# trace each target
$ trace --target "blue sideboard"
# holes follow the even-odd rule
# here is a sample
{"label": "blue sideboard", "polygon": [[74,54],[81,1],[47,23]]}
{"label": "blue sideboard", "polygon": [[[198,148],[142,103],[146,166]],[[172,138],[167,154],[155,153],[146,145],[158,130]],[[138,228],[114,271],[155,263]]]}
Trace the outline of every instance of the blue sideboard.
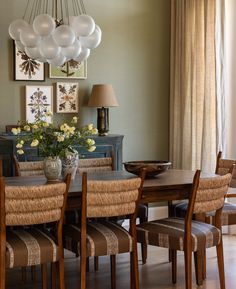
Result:
{"label": "blue sideboard", "polygon": [[[106,157],[111,156],[111,152],[114,151],[115,165],[115,170],[122,170],[122,162],[123,140],[124,136],[122,135],[111,134],[106,136],[95,136],[91,137],[96,141],[96,150],[91,153],[80,147],[75,145],[75,148],[80,152],[80,158],[93,158]],[[16,154],[15,141],[15,136],[11,134],[2,133],[0,136],[0,156],[3,160],[3,176],[10,176],[14,175],[13,164],[13,155]],[[20,161],[31,161],[38,160],[40,157],[38,153],[38,149],[29,147],[25,149],[25,154],[18,157]]]}

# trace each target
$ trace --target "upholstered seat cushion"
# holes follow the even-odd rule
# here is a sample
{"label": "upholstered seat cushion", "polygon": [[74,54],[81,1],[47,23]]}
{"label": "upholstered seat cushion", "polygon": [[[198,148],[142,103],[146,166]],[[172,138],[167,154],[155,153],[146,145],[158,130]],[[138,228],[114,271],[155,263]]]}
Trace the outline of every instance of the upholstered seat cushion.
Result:
{"label": "upholstered seat cushion", "polygon": [[[184,219],[178,218],[167,218],[163,219],[144,223],[137,225],[137,241],[146,244],[152,245],[184,251]],[[195,221],[192,221],[192,251],[196,251],[200,249],[204,249],[210,247],[215,246],[220,243],[221,234],[220,230],[212,226],[212,225]]]}
{"label": "upholstered seat cushion", "polygon": [[6,241],[6,267],[11,268],[21,266],[29,266],[41,264],[47,262],[53,262],[57,261],[59,256],[58,247],[54,241],[54,239],[48,231],[36,228],[22,229],[16,228],[18,229],[11,229],[7,230]]}
{"label": "upholstered seat cushion", "polygon": [[[132,238],[126,229],[114,222],[104,220],[100,222],[92,221],[87,222],[87,256],[94,256],[113,255],[121,253],[128,252],[132,251]],[[64,248],[65,248],[77,254],[81,253],[80,252],[80,229],[79,225],[65,225],[63,230]]]}
{"label": "upholstered seat cushion", "polygon": [[[221,215],[222,222],[222,226],[229,225],[235,225],[236,223],[236,204],[225,202],[222,211],[222,217]],[[188,204],[186,202],[182,202],[178,204],[175,204],[173,207],[174,216],[179,217],[184,217],[186,213]],[[210,224],[214,224],[214,216],[215,212],[209,212],[207,213],[206,214],[206,222]]]}

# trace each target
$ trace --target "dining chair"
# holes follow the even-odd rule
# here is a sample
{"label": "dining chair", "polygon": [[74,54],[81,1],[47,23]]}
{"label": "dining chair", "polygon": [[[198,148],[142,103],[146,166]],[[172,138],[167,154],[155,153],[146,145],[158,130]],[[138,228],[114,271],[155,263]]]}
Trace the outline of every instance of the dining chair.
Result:
{"label": "dining chair", "polygon": [[40,175],[44,175],[44,169],[43,171],[44,162],[40,160],[38,161],[19,161],[15,155],[13,157],[14,164],[15,176],[27,176]]}
{"label": "dining chair", "polygon": [[[140,198],[145,172],[143,171],[141,177],[133,177],[129,179],[101,180],[89,180],[86,171],[82,176],[82,192],[81,215],[81,220],[80,224],[69,225],[65,225],[63,229],[64,247],[73,252],[80,255],[80,281],[81,289],[86,289],[86,257],[91,256],[110,256],[111,264],[111,288],[116,289],[116,255],[129,252],[130,254],[130,262],[131,268],[130,272],[131,280],[131,288],[139,289],[138,263],[136,235],[136,219],[138,207],[138,203]],[[130,226],[129,231],[117,223],[108,218],[112,217],[125,216],[129,216]]]}
{"label": "dining chair", "polygon": [[[216,246],[220,284],[220,288],[225,289],[224,267],[223,258],[223,252],[221,228],[221,218],[222,208],[224,204],[224,198],[228,190],[228,187],[231,180],[231,173],[221,176],[217,176],[209,178],[200,179],[200,171],[198,170],[195,174],[186,213],[185,218],[169,217],[169,218],[143,223],[137,226],[137,241],[148,245],[152,245],[170,249],[172,254],[172,282],[176,284],[177,264],[177,250],[184,251],[185,265],[185,289],[192,289],[192,252],[197,252],[198,254],[196,270],[199,270],[201,264],[203,264],[204,253],[207,248]],[[215,222],[214,226],[198,220],[198,216],[202,217],[202,215],[210,211],[215,211]],[[193,220],[193,213],[196,217],[196,220]],[[197,275],[200,277],[201,272]]]}
{"label": "dining chair", "polygon": [[[6,268],[25,267],[30,266],[41,265],[42,283],[42,288],[47,289],[47,263],[57,263],[59,272],[59,281],[60,289],[64,289],[64,258],[62,242],[62,235],[63,219],[70,180],[70,175],[67,175],[65,182],[49,183],[44,185],[34,186],[11,186],[5,185],[3,177],[0,177],[0,204],[1,208],[0,215],[0,224],[1,228],[0,233],[0,289],[5,289],[5,282]],[[36,225],[44,224],[46,223],[55,224],[55,237],[49,231]]]}
{"label": "dining chair", "polygon": [[[81,173],[85,172],[90,173],[94,173],[98,172],[115,170],[115,161],[114,152],[112,151],[110,157],[98,158],[92,158],[82,159],[84,158],[79,159],[77,173]],[[67,211],[65,215],[65,223],[70,224],[79,223],[79,219],[81,214],[79,209],[75,209],[71,211]],[[139,221],[139,223],[146,222],[148,219],[148,209],[147,205],[141,204],[139,204],[137,218]],[[146,246],[142,244],[141,247],[142,257],[143,263],[145,263],[147,258],[147,248]],[[98,257],[94,257],[94,270],[97,271],[99,266],[98,263]],[[119,217],[123,220],[125,218]],[[87,261],[87,266],[89,267],[88,263]]]}

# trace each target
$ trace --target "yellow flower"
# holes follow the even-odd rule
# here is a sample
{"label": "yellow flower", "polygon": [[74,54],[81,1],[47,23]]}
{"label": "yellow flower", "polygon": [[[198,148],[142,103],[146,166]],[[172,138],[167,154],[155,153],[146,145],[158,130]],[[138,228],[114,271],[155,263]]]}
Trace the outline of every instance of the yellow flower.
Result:
{"label": "yellow flower", "polygon": [[16,148],[20,149],[21,148],[24,146],[20,143],[17,143],[16,146]]}
{"label": "yellow flower", "polygon": [[71,123],[72,123],[76,124],[78,121],[78,119],[75,115],[72,119]]}
{"label": "yellow flower", "polygon": [[20,150],[17,150],[17,154],[21,155],[25,153],[24,152],[22,149],[18,149]]}
{"label": "yellow flower", "polygon": [[38,129],[38,125],[36,124],[35,124],[31,127],[36,130]]}
{"label": "yellow flower", "polygon": [[43,127],[48,127],[49,125],[49,123],[47,122],[43,122]]}
{"label": "yellow flower", "polygon": [[24,140],[20,140],[20,144],[24,145],[22,144],[24,144]]}
{"label": "yellow flower", "polygon": [[88,130],[92,130],[93,128],[93,124],[91,123],[92,124],[88,124],[87,128],[88,126]]}
{"label": "yellow flower", "polygon": [[54,114],[50,111],[47,111],[45,115],[48,116],[52,116]]}
{"label": "yellow flower", "polygon": [[20,132],[18,132],[18,128],[12,128],[11,132],[15,135],[16,135]]}
{"label": "yellow flower", "polygon": [[98,134],[98,132],[97,128],[93,128],[91,131],[92,134]]}
{"label": "yellow flower", "polygon": [[30,126],[29,125],[25,125],[24,128],[25,131],[30,131]]}
{"label": "yellow flower", "polygon": [[35,139],[30,143],[32,144],[29,146],[34,147],[38,146],[39,142],[37,139]]}
{"label": "yellow flower", "polygon": [[96,146],[92,146],[87,149],[89,152],[93,152],[96,148]]}
{"label": "yellow flower", "polygon": [[88,145],[93,146],[95,143],[96,142],[92,139],[88,138],[86,141]]}
{"label": "yellow flower", "polygon": [[57,138],[58,143],[59,142],[63,142],[65,139],[63,135],[58,135]]}

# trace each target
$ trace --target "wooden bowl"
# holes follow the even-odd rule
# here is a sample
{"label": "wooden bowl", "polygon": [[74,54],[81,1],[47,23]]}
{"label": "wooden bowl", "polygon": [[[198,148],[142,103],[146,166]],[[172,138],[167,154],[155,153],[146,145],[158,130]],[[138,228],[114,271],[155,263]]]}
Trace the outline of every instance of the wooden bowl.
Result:
{"label": "wooden bowl", "polygon": [[131,173],[138,175],[139,175],[142,168],[146,168],[146,177],[149,178],[163,173],[171,166],[171,162],[165,161],[131,161],[123,163],[126,170]]}

